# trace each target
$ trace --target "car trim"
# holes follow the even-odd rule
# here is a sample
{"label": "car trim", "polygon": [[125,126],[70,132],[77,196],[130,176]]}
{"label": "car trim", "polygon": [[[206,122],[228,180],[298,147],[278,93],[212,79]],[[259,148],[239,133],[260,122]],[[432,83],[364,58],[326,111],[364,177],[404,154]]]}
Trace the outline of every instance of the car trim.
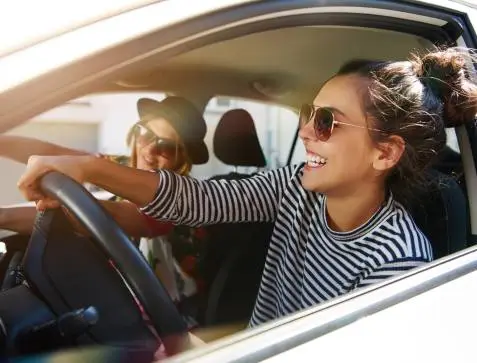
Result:
{"label": "car trim", "polygon": [[[471,143],[476,138],[471,138],[465,126],[456,127],[456,134],[461,152],[462,162],[464,167],[464,171],[465,182],[467,186],[477,185],[477,174],[475,165],[475,161],[472,155],[472,150]],[[477,223],[472,223],[477,220],[477,204],[473,201],[477,201],[477,188],[468,187],[467,192],[468,198],[471,229],[472,235],[477,235]]]}
{"label": "car trim", "polygon": [[241,332],[230,338],[226,338],[199,349],[171,358],[166,362],[172,363],[193,362],[197,363],[216,362],[232,362],[236,363],[261,361],[315,339],[321,336],[355,322],[360,319],[373,314],[416,296],[455,279],[477,270],[477,247],[473,247],[433,262],[394,278],[351,293],[325,303],[263,325],[248,331]]}
{"label": "car trim", "polygon": [[[461,154],[464,171],[465,182],[467,187],[467,195],[468,199],[472,240],[468,241],[468,245],[472,245],[477,243],[477,188],[471,186],[477,185],[477,139],[476,135],[477,131],[477,125],[475,123],[457,127],[455,129]],[[475,33],[469,35],[465,33],[462,37],[458,39],[458,46],[465,47],[463,46],[476,47],[476,42]],[[477,82],[477,73],[475,72],[470,75]]]}

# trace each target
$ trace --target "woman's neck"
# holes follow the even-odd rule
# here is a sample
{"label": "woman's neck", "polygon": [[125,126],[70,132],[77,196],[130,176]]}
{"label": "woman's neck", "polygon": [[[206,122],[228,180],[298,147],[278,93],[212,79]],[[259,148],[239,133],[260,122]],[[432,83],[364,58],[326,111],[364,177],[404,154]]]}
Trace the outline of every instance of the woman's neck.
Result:
{"label": "woman's neck", "polygon": [[386,198],[386,193],[384,188],[381,187],[377,188],[372,188],[366,192],[361,189],[347,196],[327,196],[326,203],[326,216],[329,227],[336,232],[346,232],[351,231],[361,226],[369,220],[383,204]]}

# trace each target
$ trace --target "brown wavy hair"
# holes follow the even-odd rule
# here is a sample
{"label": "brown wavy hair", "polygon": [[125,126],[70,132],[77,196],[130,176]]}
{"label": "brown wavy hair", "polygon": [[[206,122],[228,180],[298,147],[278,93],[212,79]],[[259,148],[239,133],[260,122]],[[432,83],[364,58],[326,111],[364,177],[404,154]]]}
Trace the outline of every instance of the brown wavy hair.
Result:
{"label": "brown wavy hair", "polygon": [[422,55],[415,54],[407,61],[390,62],[384,61],[354,60],[345,64],[338,72],[336,76],[357,75],[363,78],[362,101],[369,125],[384,132],[369,131],[375,144],[383,142],[391,135],[401,136],[405,143],[405,149],[398,163],[387,176],[386,185],[398,201],[407,204],[410,200],[413,190],[424,187],[427,181],[424,173],[434,161],[446,144],[445,127],[456,127],[468,122],[474,122],[477,111],[477,84],[470,79],[468,66],[475,59],[474,52],[468,49],[449,48],[435,50]]}

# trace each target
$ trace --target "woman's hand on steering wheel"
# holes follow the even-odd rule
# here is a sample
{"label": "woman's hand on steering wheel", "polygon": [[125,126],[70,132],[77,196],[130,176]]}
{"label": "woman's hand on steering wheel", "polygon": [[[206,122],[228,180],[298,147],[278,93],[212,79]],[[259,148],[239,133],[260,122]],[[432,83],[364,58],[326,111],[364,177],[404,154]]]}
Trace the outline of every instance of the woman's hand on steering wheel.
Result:
{"label": "woman's hand on steering wheel", "polygon": [[38,210],[43,210],[49,208],[56,208],[61,205],[58,201],[49,197],[41,190],[39,182],[42,176],[51,171],[56,171],[61,173],[80,183],[84,182],[86,178],[85,169],[87,163],[94,156],[88,155],[75,156],[67,155],[65,156],[31,156],[28,161],[26,169],[24,173],[19,180],[17,185],[23,195],[27,200],[36,202]]}

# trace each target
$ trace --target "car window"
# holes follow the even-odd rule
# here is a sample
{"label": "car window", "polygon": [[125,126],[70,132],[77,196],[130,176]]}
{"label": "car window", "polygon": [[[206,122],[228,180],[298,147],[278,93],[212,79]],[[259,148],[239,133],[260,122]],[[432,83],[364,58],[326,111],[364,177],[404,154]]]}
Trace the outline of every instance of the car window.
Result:
{"label": "car window", "polygon": [[[82,150],[94,153],[102,153],[116,155],[129,155],[129,150],[126,141],[126,136],[132,124],[138,120],[136,105],[137,99],[141,97],[150,97],[160,101],[165,97],[165,93],[155,92],[148,93],[126,92],[124,93],[110,93],[90,95],[68,102],[58,107],[48,111],[9,131],[8,134],[30,137],[46,141],[70,148]],[[0,170],[2,170],[2,187],[0,191],[0,201],[2,205],[21,203],[25,201],[15,186],[24,169],[23,165],[0,157]]]}
{"label": "car window", "polygon": [[[136,105],[137,100],[142,97],[149,97],[159,101],[167,97],[165,92],[123,92],[121,93],[106,93],[89,95],[73,100],[40,115],[9,131],[8,134],[31,137],[50,142],[66,147],[90,152],[121,156],[129,155],[130,151],[126,142],[126,136],[132,124],[138,120]],[[209,160],[206,164],[193,166],[191,175],[202,179],[232,171],[234,166],[225,165],[216,158],[213,152],[213,137],[217,124],[224,113],[229,110],[240,108],[247,110],[254,120],[258,138],[267,162],[267,169],[284,166],[288,159],[297,125],[297,116],[292,110],[275,104],[223,97],[214,97],[206,106],[204,114],[208,129],[205,141],[209,152]],[[24,169],[23,165],[0,157],[0,167],[3,172],[4,187],[0,191],[0,202],[4,205],[25,202],[17,189],[16,184]],[[239,168],[239,172],[252,173],[258,169],[257,168]]]}
{"label": "car window", "polygon": [[[214,155],[213,146],[213,139],[216,128],[221,118],[227,111],[237,109],[244,109],[252,116],[260,145],[263,151],[267,164],[266,169],[272,169],[286,165],[291,148],[298,121],[296,114],[290,109],[280,105],[237,98],[233,98],[217,96],[211,99],[208,103],[205,109],[204,114],[208,129],[206,139],[210,154],[210,158],[208,164],[193,167],[192,175],[201,178],[209,177],[213,175],[225,174],[234,170],[234,166],[224,164]],[[257,167],[240,167],[237,171],[245,173],[251,173],[256,171]]]}
{"label": "car window", "polygon": [[446,143],[448,147],[457,152],[460,153],[460,149],[459,147],[457,138],[456,133],[454,128],[447,128],[446,131],[447,137],[447,141]]}
{"label": "car window", "polygon": [[[130,151],[126,142],[126,136],[131,125],[138,120],[136,105],[137,100],[142,97],[149,97],[160,101],[166,97],[166,93],[160,92],[145,93],[135,92],[124,92],[120,93],[107,93],[90,95],[73,100],[38,116],[9,131],[8,134],[31,137],[61,145],[66,147],[90,152],[121,156],[129,155]],[[224,113],[229,110],[240,108],[247,110],[254,120],[258,138],[267,162],[267,169],[280,167],[286,164],[297,125],[297,115],[289,109],[275,104],[223,97],[217,97],[210,100],[205,109],[204,114],[208,129],[205,141],[209,152],[209,160],[206,164],[193,166],[191,175],[202,179],[232,171],[233,166],[223,164],[213,153],[213,137],[217,124]],[[3,205],[20,203],[24,201],[17,189],[16,184],[24,169],[24,165],[0,158],[0,164],[4,177],[4,186],[0,192],[0,201]],[[239,168],[238,172],[253,173],[258,168]]]}

